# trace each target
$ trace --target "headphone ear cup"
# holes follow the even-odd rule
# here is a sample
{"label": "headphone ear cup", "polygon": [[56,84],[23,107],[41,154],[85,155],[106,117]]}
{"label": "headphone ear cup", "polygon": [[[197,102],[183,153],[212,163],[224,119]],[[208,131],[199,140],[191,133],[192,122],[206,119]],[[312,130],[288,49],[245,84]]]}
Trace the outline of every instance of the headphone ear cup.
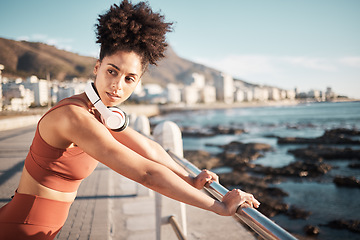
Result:
{"label": "headphone ear cup", "polygon": [[116,126],[108,126],[110,125],[107,121],[107,120],[102,118],[103,123],[111,129],[111,130],[116,131],[121,131],[125,130],[129,123],[129,118],[125,112],[118,108],[113,106],[114,107],[108,107],[108,108],[111,112],[111,118],[116,118],[118,123],[119,122],[121,123],[115,127]]}

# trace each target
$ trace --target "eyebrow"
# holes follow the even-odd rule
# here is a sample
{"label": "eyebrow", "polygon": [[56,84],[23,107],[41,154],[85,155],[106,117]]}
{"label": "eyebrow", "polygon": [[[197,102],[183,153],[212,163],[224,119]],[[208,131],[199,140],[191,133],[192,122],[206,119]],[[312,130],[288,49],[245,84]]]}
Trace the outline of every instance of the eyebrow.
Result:
{"label": "eyebrow", "polygon": [[[120,71],[120,68],[114,64],[110,63],[107,64],[113,67],[119,71]],[[130,75],[137,76],[138,76],[138,75],[134,73],[130,73]]]}
{"label": "eyebrow", "polygon": [[108,63],[108,65],[109,65],[120,71],[120,68],[115,65],[116,64]]}

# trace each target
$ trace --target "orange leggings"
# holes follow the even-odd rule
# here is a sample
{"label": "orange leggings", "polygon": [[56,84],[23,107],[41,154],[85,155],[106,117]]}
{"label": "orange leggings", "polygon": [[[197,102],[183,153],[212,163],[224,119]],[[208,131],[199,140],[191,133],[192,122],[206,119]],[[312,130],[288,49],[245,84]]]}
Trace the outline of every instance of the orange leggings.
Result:
{"label": "orange leggings", "polygon": [[31,195],[18,193],[16,192],[12,200],[0,209],[0,239],[23,240],[49,240],[54,239],[57,234],[65,223],[72,202],[62,202]]}

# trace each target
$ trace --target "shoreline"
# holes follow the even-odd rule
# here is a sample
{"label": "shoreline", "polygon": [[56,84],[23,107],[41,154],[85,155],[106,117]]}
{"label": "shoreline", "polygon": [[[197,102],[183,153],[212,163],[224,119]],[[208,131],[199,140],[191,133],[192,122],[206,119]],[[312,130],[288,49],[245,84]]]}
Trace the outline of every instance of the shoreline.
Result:
{"label": "shoreline", "polygon": [[241,108],[264,107],[273,107],[292,106],[315,103],[332,103],[355,102],[360,102],[360,99],[338,99],[331,101],[318,101],[311,99],[302,99],[300,100],[286,100],[276,101],[240,102],[228,104],[219,102],[206,104],[202,103],[189,105],[184,104],[175,104],[163,105],[159,106],[160,114],[165,114],[173,112],[189,111],[208,110],[230,109],[233,108]]}
{"label": "shoreline", "polygon": [[[175,112],[187,111],[208,110],[228,109],[235,108],[269,107],[293,106],[298,105],[304,104],[319,103],[332,103],[355,102],[360,102],[360,99],[359,99],[340,98],[332,101],[317,101],[313,99],[304,99],[273,101],[274,100],[264,101],[242,102],[237,102],[229,104],[220,102],[210,103],[201,103],[193,104],[189,105],[184,103],[176,104],[166,104],[162,105],[154,104],[124,104],[119,107],[129,114],[132,114],[137,116],[142,115],[149,117]],[[20,112],[16,111],[0,111],[0,120],[5,119],[21,117],[35,115],[42,115],[49,110],[46,108],[34,108],[27,111]]]}

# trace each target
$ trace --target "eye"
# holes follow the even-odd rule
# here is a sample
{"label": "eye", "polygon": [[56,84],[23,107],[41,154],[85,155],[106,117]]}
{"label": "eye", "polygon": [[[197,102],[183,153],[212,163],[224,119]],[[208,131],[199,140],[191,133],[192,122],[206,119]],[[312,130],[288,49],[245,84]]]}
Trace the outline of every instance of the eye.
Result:
{"label": "eye", "polygon": [[117,74],[117,72],[116,71],[112,69],[108,69],[107,72],[111,75],[116,76]]}
{"label": "eye", "polygon": [[129,76],[130,77],[126,77],[126,81],[129,82],[134,82],[137,80],[133,77]]}

